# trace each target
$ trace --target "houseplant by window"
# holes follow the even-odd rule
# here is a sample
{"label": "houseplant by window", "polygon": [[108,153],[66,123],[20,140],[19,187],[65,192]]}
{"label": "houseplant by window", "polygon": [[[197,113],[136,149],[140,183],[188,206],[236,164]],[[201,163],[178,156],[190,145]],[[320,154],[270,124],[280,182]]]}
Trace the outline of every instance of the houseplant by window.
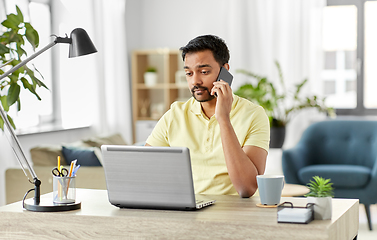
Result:
{"label": "houseplant by window", "polygon": [[234,94],[247,99],[263,107],[270,120],[271,132],[271,137],[270,148],[281,148],[284,142],[285,136],[285,128],[295,113],[307,108],[317,108],[320,112],[324,112],[331,116],[335,116],[335,112],[333,108],[327,107],[325,104],[325,98],[321,99],[315,95],[309,96],[301,96],[301,91],[307,82],[306,78],[300,83],[296,85],[293,89],[287,90],[283,74],[279,62],[275,61],[279,76],[280,89],[283,91],[279,94],[276,85],[265,77],[260,76],[256,74],[242,69],[236,70],[236,72],[240,73],[252,78],[253,82],[242,85]]}
{"label": "houseplant by window", "polygon": [[325,179],[318,176],[314,176],[307,185],[310,191],[309,193],[305,195],[308,199],[308,203],[314,203],[314,219],[324,220],[331,219],[332,213],[332,197],[334,196],[333,191],[332,182],[331,184],[331,179]]}
{"label": "houseplant by window", "polygon": [[[39,34],[30,23],[24,21],[23,15],[20,9],[16,5],[17,14],[9,14],[5,20],[1,23],[2,29],[6,30],[0,34],[0,75],[2,75],[7,67],[12,67],[21,62],[23,57],[28,55],[24,48],[27,41],[35,51],[39,44]],[[10,107],[16,104],[17,108],[17,112],[21,110],[21,98],[20,100],[21,85],[26,90],[30,91],[34,95],[40,100],[42,100],[36,91],[38,87],[43,87],[47,89],[46,85],[38,78],[43,78],[39,72],[34,66],[31,68],[25,65],[10,75],[0,80],[0,98],[2,106],[6,113],[8,113]],[[7,114],[7,116],[14,129],[16,127],[11,117]],[[2,118],[0,116],[0,128],[4,130],[4,123]]]}

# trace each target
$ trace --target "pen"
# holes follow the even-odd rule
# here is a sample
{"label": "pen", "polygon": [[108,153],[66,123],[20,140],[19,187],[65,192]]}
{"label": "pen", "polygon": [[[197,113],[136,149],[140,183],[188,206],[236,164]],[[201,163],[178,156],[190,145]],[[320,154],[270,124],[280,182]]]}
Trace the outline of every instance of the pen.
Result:
{"label": "pen", "polygon": [[67,176],[72,177],[73,177],[72,172],[75,168],[76,166],[77,159],[71,162],[71,166],[69,170],[69,175]]}
{"label": "pen", "polygon": [[58,166],[57,168],[60,172],[60,156],[56,157],[58,158]]}
{"label": "pen", "polygon": [[78,166],[74,168],[76,169],[73,170],[72,176],[74,177],[75,176],[77,171],[80,167],[82,165],[76,165]]}

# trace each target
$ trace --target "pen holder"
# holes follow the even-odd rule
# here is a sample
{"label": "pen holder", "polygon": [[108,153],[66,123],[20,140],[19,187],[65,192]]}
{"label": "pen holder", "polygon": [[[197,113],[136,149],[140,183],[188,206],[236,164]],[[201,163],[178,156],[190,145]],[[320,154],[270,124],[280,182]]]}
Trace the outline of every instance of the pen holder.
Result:
{"label": "pen holder", "polygon": [[74,203],[76,200],[76,178],[74,177],[65,177],[53,176],[53,202],[59,204],[67,204]]}

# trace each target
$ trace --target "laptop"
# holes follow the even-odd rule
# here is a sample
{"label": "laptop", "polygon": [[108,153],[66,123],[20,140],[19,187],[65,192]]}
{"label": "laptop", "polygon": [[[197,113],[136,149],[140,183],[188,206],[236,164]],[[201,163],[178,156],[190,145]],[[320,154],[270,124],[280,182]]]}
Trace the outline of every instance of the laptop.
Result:
{"label": "laptop", "polygon": [[213,204],[215,200],[208,199],[204,196],[195,196],[192,176],[191,163],[189,149],[185,147],[157,147],[110,145],[102,145],[101,149],[103,158],[102,160],[105,173],[109,202],[113,205],[122,208],[143,208],[164,209],[191,210],[200,209],[206,206]]}

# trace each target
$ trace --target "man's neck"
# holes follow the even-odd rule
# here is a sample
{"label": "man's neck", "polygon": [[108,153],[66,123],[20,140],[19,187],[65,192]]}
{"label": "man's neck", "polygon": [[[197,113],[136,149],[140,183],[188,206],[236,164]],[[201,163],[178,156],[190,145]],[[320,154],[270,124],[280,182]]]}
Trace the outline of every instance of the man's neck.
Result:
{"label": "man's neck", "polygon": [[201,107],[204,114],[209,118],[211,118],[215,113],[217,99],[215,98],[210,101],[205,102],[201,102]]}

